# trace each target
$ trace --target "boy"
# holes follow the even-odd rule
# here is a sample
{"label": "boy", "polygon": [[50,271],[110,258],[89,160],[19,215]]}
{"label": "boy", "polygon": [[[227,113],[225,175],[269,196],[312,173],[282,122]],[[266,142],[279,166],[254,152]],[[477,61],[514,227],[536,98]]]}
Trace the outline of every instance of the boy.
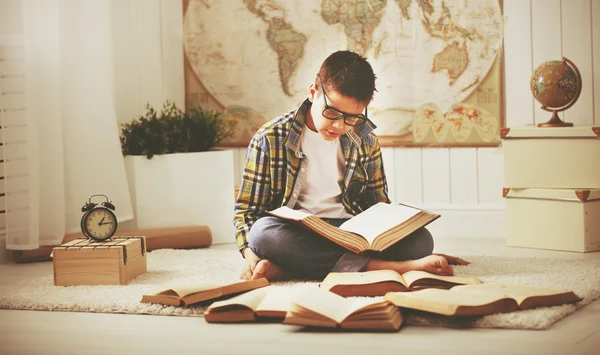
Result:
{"label": "boy", "polygon": [[310,85],[307,98],[300,107],[263,125],[250,141],[246,156],[246,162],[236,206],[234,221],[239,249],[245,259],[245,265],[240,276],[243,280],[264,277],[271,281],[286,278],[321,279],[332,271],[344,272],[391,269],[401,273],[411,270],[422,270],[438,274],[453,275],[453,268],[448,264],[467,264],[462,259],[440,254],[432,255],[433,241],[430,232],[422,228],[381,253],[355,254],[298,224],[265,214],[266,211],[285,206],[314,214],[336,226],[378,202],[390,203],[387,193],[387,185],[378,141],[373,132],[374,124],[368,120],[367,106],[371,101],[375,90],[375,74],[366,59],[351,51],[339,51],[332,54],[323,62],[314,82]]}

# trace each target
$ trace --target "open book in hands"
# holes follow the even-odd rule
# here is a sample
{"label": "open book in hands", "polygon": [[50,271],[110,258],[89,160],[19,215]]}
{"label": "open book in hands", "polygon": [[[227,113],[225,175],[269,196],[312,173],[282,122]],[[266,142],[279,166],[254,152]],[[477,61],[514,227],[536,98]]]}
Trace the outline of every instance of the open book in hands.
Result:
{"label": "open book in hands", "polygon": [[290,308],[293,290],[289,288],[277,288],[269,286],[250,291],[236,296],[226,300],[217,301],[210,305],[204,315],[206,321],[210,323],[225,323],[258,321],[262,320],[281,321],[285,318],[288,309]]}
{"label": "open book in hands", "polygon": [[581,300],[573,291],[558,290],[513,284],[493,283],[483,283],[485,284],[457,286],[449,290],[435,289],[427,289],[409,293],[391,292],[385,295],[385,299],[400,307],[409,308],[449,316],[464,316],[485,315],[497,313],[502,313],[534,308],[542,306],[552,306],[577,302]]}
{"label": "open book in hands", "polygon": [[151,295],[143,295],[141,302],[148,303],[156,303],[165,305],[180,306],[185,306],[205,301],[218,299],[223,297],[232,296],[244,292],[269,285],[268,279],[264,278],[253,280],[245,281],[224,285],[213,284],[185,285],[174,286]]}
{"label": "open book in hands", "polygon": [[298,210],[294,210],[284,206],[268,212],[270,214],[285,219],[299,222],[306,227],[355,253],[359,253],[368,250],[382,251],[419,229],[425,226],[440,217],[440,215],[402,204],[389,204],[380,202],[348,220],[338,227],[333,226],[317,216]]}
{"label": "open book in hands", "polygon": [[344,297],[361,296],[383,296],[388,292],[401,292],[412,291],[427,288],[441,288],[448,289],[458,285],[473,284],[479,284],[482,282],[475,277],[469,276],[444,276],[432,274],[424,271],[409,271],[401,275],[395,271],[391,270],[375,270],[377,271],[355,272],[339,273],[333,272],[328,274],[319,286],[323,289],[329,291]]}
{"label": "open book in hands", "polygon": [[380,330],[398,330],[403,322],[403,318],[399,308],[388,302],[383,297],[369,298],[345,298],[320,289],[310,289],[298,294],[293,298],[291,306],[287,313],[283,323],[288,324],[319,327],[351,329]]}

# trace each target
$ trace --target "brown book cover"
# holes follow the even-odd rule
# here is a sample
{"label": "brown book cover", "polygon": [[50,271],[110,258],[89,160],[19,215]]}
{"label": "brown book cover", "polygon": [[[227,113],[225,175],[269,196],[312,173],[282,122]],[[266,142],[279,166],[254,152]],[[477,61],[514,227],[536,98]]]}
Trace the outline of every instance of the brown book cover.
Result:
{"label": "brown book cover", "polygon": [[339,273],[334,272],[327,275],[320,285],[322,289],[329,291],[344,297],[361,296],[366,296],[370,297],[379,296],[383,296],[388,292],[404,292],[417,290],[427,288],[439,288],[448,289],[458,285],[473,284],[481,284],[480,280],[472,276],[445,276],[432,274],[424,271],[409,271],[401,275],[395,271],[391,270],[377,270],[375,271]]}
{"label": "brown book cover", "polygon": [[380,202],[376,204],[345,222],[339,227],[333,226],[317,216],[301,211],[291,209],[287,207],[282,207],[267,212],[272,215],[289,220],[295,221],[338,244],[357,254],[369,250],[382,251],[391,246],[410,234],[436,220],[440,215],[403,204],[389,204]]}
{"label": "brown book cover", "polygon": [[503,313],[545,306],[552,306],[578,302],[582,300],[572,291],[550,289],[521,285],[498,283],[483,283],[485,284],[456,286],[449,290],[437,289],[427,289],[408,293],[396,292],[391,292],[385,295],[385,299],[400,307],[414,309],[449,316],[466,316],[485,315],[497,313]]}
{"label": "brown book cover", "polygon": [[272,321],[281,322],[285,317],[288,309],[290,308],[293,290],[289,288],[275,288],[271,286],[267,286],[244,293],[226,300],[217,301],[210,305],[204,315],[206,321],[210,323],[229,323],[259,321]]}
{"label": "brown book cover", "polygon": [[262,287],[268,286],[269,282],[264,278],[254,280],[244,281],[225,285],[211,284],[189,285],[176,285],[151,295],[143,295],[141,302],[148,303],[156,303],[165,305],[182,306],[186,306],[205,301],[218,299],[222,297],[233,296],[244,292]]}
{"label": "brown book cover", "polygon": [[283,323],[287,324],[317,327],[351,329],[377,330],[396,331],[402,326],[403,318],[399,308],[387,301],[383,297],[365,298],[345,298],[330,292],[319,289],[311,289],[300,293],[293,298],[291,306],[287,313]]}

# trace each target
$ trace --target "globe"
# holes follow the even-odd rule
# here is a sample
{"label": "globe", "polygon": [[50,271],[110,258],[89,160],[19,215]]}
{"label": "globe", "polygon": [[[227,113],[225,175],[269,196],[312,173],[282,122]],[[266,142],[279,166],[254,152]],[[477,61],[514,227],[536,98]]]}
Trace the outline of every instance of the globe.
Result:
{"label": "globe", "polygon": [[530,87],[534,97],[538,102],[542,104],[542,109],[552,112],[551,118],[548,122],[537,124],[541,127],[556,127],[573,126],[573,124],[562,121],[558,116],[557,112],[563,111],[573,106],[579,97],[582,89],[582,81],[580,73],[578,69],[573,62],[563,56],[563,60],[557,60],[547,61],[539,65],[534,71],[530,81]]}

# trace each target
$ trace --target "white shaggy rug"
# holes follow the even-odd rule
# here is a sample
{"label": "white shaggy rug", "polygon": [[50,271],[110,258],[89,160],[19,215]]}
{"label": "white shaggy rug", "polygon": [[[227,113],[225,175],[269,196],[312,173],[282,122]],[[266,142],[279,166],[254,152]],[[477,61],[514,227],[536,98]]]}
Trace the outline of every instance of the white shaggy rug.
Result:
{"label": "white shaggy rug", "polygon": [[[0,287],[0,308],[58,311],[146,314],[184,316],[202,316],[204,306],[186,308],[139,303],[142,296],[167,288],[171,282],[198,283],[225,283],[237,281],[242,264],[242,259],[236,250],[220,248],[208,248],[192,250],[156,250],[148,253],[148,272],[122,286],[84,286],[62,287],[53,286],[53,274],[24,280]],[[485,282],[504,282],[560,289],[572,290],[584,300],[574,304],[479,317],[459,319],[432,315],[412,311],[406,313],[405,324],[464,327],[531,329],[547,329],[554,323],[583,306],[600,297],[600,258],[582,258],[574,260],[534,258],[518,258],[479,256],[469,255],[470,266],[455,266],[456,275],[475,275]],[[286,282],[274,284],[278,287],[318,287],[316,282]]]}

